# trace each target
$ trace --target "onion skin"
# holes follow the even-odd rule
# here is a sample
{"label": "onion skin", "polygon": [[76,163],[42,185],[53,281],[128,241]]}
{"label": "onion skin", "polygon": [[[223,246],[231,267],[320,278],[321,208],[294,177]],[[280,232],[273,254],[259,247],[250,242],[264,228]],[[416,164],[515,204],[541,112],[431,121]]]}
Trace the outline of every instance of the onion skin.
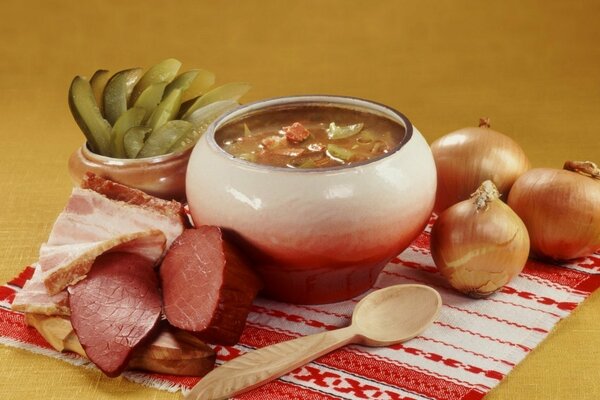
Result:
{"label": "onion skin", "polygon": [[452,205],[469,198],[483,181],[490,180],[495,184],[504,199],[508,194],[511,187],[517,178],[531,167],[530,162],[521,147],[511,138],[489,128],[488,121],[482,119],[480,127],[469,127],[457,130],[441,137],[432,143],[431,148],[436,165],[438,182],[434,211],[438,214]]}
{"label": "onion skin", "polygon": [[521,272],[528,258],[530,244],[526,227],[519,217],[504,203],[496,197],[490,201],[479,211],[476,203],[472,200],[465,200],[454,205],[445,210],[434,223],[431,233],[431,251],[433,259],[439,271],[455,289],[471,297],[479,298],[488,296],[505,285],[515,276]]}
{"label": "onion skin", "polygon": [[508,204],[521,217],[528,229],[531,241],[532,256],[545,259],[558,260],[567,260],[590,255],[600,249],[600,180],[571,171],[546,168],[536,168],[527,172],[516,181],[508,197]]}

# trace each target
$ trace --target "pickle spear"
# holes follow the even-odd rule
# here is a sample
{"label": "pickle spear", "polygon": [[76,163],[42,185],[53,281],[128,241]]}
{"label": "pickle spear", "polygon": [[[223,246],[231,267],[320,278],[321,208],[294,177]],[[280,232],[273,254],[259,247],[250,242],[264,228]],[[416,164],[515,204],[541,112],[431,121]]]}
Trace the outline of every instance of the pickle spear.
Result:
{"label": "pickle spear", "polygon": [[140,68],[134,68],[118,72],[111,77],[107,83],[103,93],[103,112],[105,117],[111,125],[115,123],[120,116],[128,109],[128,99],[132,92],[134,86],[141,77],[143,70]]}
{"label": "pickle spear", "polygon": [[166,96],[154,110],[151,115],[147,124],[150,127],[154,130],[171,120],[177,115],[181,104],[182,90],[180,89],[173,89],[170,94]]}
{"label": "pickle spear", "polygon": [[177,74],[182,64],[176,59],[171,58],[162,61],[152,67],[143,75],[135,86],[131,95],[130,104],[135,104],[139,96],[150,86],[164,81],[167,84],[173,80]]}
{"label": "pickle spear", "polygon": [[191,99],[199,96],[207,92],[209,88],[213,86],[215,82],[215,74],[207,70],[199,69],[195,69],[197,74],[195,78],[192,82],[190,86],[184,91],[184,95],[181,101],[187,101]]}
{"label": "pickle spear", "polygon": [[73,80],[70,87],[68,99],[71,112],[76,122],[86,137],[90,148],[94,152],[101,155],[110,155],[110,149],[111,126],[103,117],[96,102],[90,83],[80,76],[76,76]]}
{"label": "pickle spear", "polygon": [[195,100],[191,106],[186,110],[181,119],[187,119],[193,112],[202,107],[215,102],[223,100],[232,100],[236,101],[249,91],[251,87],[248,83],[228,83],[213,89]]}
{"label": "pickle spear", "polygon": [[144,123],[151,116],[153,112],[161,101],[167,82],[160,82],[151,85],[145,89],[136,101],[133,107],[143,108],[146,112],[144,119]]}
{"label": "pickle spear", "polygon": [[196,131],[204,132],[213,121],[226,112],[232,110],[240,104],[233,100],[221,100],[204,106],[191,113],[192,114],[185,119],[193,124]]}
{"label": "pickle spear", "polygon": [[124,141],[125,133],[132,128],[141,125],[146,112],[143,108],[134,107],[123,113],[115,123],[112,130],[111,145],[111,156],[117,158],[126,158],[127,154],[125,150]]}
{"label": "pickle spear", "polygon": [[206,132],[208,126],[220,116],[226,112],[235,108],[240,105],[236,101],[230,100],[221,100],[203,107],[197,110],[188,117],[187,121],[191,122],[193,126],[193,129],[189,131],[174,143],[169,150],[169,152],[175,152],[183,150],[194,145],[202,134]]}
{"label": "pickle spear", "polygon": [[183,136],[193,129],[193,125],[189,122],[180,120],[171,120],[150,133],[144,144],[143,148],[137,153],[137,158],[150,157],[167,153],[172,146]]}
{"label": "pickle spear", "polygon": [[196,79],[200,70],[191,70],[183,73],[179,75],[171,82],[167,86],[165,90],[164,97],[167,97],[174,89],[179,89],[183,92],[187,91]]}
{"label": "pickle spear", "polygon": [[104,89],[107,83],[110,78],[110,74],[108,70],[101,69],[96,71],[92,76],[89,81],[97,104],[100,109],[101,113],[103,112],[102,105],[103,102],[102,99]]}
{"label": "pickle spear", "polygon": [[130,129],[125,133],[123,142],[124,142],[125,151],[128,158],[136,158],[141,149],[144,145],[144,141],[146,136],[152,131],[151,128],[143,126],[137,126]]}

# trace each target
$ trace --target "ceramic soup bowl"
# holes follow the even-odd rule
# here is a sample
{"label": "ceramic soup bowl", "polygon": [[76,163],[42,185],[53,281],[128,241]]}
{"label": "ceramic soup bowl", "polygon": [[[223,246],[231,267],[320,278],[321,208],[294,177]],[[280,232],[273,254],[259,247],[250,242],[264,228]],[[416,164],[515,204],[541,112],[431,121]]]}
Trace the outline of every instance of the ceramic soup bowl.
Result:
{"label": "ceramic soup bowl", "polygon": [[[407,247],[422,231],[432,212],[436,187],[436,170],[430,149],[424,138],[404,115],[386,106],[361,99],[335,96],[295,96],[265,100],[245,105],[224,115],[212,124],[196,145],[190,157],[186,178],[187,199],[195,224],[219,225],[246,250],[264,283],[264,294],[277,300],[303,304],[317,304],[347,300],[371,288],[384,266]],[[299,169],[262,165],[234,157],[219,146],[215,138],[221,128],[249,115],[266,110],[283,110],[305,106],[339,107],[383,116],[404,127],[405,133],[400,143],[386,154],[355,165],[325,168]]]}

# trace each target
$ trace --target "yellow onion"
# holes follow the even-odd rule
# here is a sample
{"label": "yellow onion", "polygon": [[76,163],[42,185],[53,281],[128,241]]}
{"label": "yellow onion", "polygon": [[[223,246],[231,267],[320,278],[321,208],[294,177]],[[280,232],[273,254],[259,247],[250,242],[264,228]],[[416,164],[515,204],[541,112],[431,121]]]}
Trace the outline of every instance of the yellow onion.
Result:
{"label": "yellow onion", "polygon": [[431,231],[431,251],[435,264],[441,273],[455,289],[472,297],[486,297],[506,284],[523,269],[529,255],[529,240],[526,227],[519,217],[503,202],[499,198],[499,192],[493,183],[489,180],[482,183],[471,199],[460,202],[450,207],[440,214]]}
{"label": "yellow onion", "polygon": [[592,254],[600,249],[600,169],[592,162],[575,162],[567,161],[563,169],[540,168],[532,169],[521,176],[515,183],[509,195],[508,203],[524,222],[530,235],[532,256],[557,260],[567,260]]}
{"label": "yellow onion", "polygon": [[450,206],[468,198],[484,180],[490,180],[495,184],[501,194],[505,199],[513,183],[519,176],[530,168],[530,163],[521,147],[511,138],[490,128],[489,119],[482,118],[478,127],[468,127],[446,134],[432,143],[431,148],[437,168],[438,184],[434,209],[438,214]]}

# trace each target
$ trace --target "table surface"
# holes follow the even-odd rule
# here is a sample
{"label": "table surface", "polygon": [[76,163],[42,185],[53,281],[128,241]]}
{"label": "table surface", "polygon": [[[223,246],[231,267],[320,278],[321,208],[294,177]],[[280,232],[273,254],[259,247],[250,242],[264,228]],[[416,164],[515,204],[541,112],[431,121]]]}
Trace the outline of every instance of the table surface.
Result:
{"label": "table surface", "polygon": [[[176,57],[184,62],[184,68],[204,68],[216,72],[218,82],[247,81],[254,86],[246,101],[291,94],[324,93],[362,97],[390,105],[406,114],[430,142],[452,130],[477,123],[479,116],[490,116],[493,127],[519,142],[535,166],[561,167],[565,159],[600,160],[600,23],[600,2],[522,1],[485,2],[469,1],[288,1],[168,2],[152,0],[136,1],[31,1],[3,0],[0,27],[0,113],[2,117],[0,171],[0,281],[5,282],[36,259],[38,250],[70,193],[71,184],[66,167],[67,156],[84,141],[67,108],[67,88],[76,74],[89,76],[99,67],[115,71],[134,66],[148,66],[166,57]],[[553,331],[486,399],[600,399],[600,293],[596,293]],[[176,399],[179,395],[148,389],[121,379],[110,379],[93,370],[82,369],[42,356],[0,345],[0,399],[114,399]]]}

